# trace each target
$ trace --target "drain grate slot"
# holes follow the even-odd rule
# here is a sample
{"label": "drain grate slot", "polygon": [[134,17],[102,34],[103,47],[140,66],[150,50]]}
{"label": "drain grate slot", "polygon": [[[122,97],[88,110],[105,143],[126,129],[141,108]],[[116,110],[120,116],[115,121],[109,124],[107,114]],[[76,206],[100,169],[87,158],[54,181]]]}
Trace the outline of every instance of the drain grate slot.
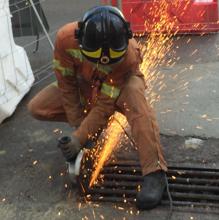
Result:
{"label": "drain grate slot", "polygon": [[[167,174],[170,190],[173,200],[173,204],[174,206],[198,208],[207,208],[219,210],[219,169],[202,168],[180,167],[172,167],[174,166],[168,168],[168,172]],[[104,177],[92,188],[88,188],[88,180],[84,181],[81,177],[81,185],[83,189],[83,194],[88,199],[92,201],[96,201],[126,203],[134,203],[136,200],[136,196],[137,190],[143,179],[141,175],[141,169],[139,164],[135,161],[120,161],[122,162],[109,164],[104,167],[100,176]],[[162,205],[166,205],[169,204],[167,193],[164,193],[162,200]]]}

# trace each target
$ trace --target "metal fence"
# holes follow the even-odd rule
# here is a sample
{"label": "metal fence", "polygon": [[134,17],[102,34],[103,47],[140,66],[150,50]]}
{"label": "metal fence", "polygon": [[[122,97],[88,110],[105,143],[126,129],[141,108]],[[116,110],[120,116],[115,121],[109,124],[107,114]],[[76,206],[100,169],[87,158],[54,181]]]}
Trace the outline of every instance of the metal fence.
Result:
{"label": "metal fence", "polygon": [[16,44],[22,46],[25,50],[29,59],[35,78],[34,86],[49,77],[53,75],[52,68],[53,45],[56,33],[59,28],[66,23],[74,21],[79,19],[84,12],[84,8],[89,8],[98,4],[100,4],[99,1],[89,1],[81,0],[83,1],[71,0],[9,0],[9,4],[10,10],[12,17],[11,19],[14,38]]}

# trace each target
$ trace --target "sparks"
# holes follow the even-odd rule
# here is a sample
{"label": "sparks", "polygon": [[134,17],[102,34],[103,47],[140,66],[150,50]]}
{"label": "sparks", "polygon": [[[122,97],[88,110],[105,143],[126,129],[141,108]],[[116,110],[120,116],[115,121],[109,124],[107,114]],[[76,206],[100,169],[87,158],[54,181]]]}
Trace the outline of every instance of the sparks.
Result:
{"label": "sparks", "polygon": [[36,160],[34,162],[33,160],[33,165],[35,165],[39,162]]}
{"label": "sparks", "polygon": [[[150,10],[151,16],[155,18],[156,21],[151,29],[152,29],[146,40],[140,40],[139,45],[143,55],[143,61],[140,67],[140,69],[144,75],[146,81],[148,86],[148,93],[150,97],[148,97],[151,104],[160,100],[160,96],[156,94],[152,93],[153,88],[156,83],[155,83],[158,79],[160,80],[159,72],[157,69],[160,65],[165,64],[169,66],[172,66],[176,64],[171,60],[167,61],[166,62],[165,57],[172,48],[173,44],[173,37],[178,33],[177,26],[177,22],[176,18],[171,18],[168,13],[170,5],[168,0],[160,0],[160,4],[154,4],[153,9]],[[114,115],[112,120],[105,132],[105,140],[103,144],[97,145],[97,149],[94,155],[91,156],[92,159],[95,158],[93,171],[89,185],[90,188],[96,183],[100,172],[105,163],[109,158],[112,153],[117,147],[121,137],[124,135],[124,129],[128,124],[126,119],[123,115],[116,112]],[[179,7],[181,0],[177,0],[171,3],[171,7]],[[160,90],[166,86],[162,80],[160,86]],[[145,27],[151,25],[150,21],[145,21]],[[190,1],[184,6],[184,10],[185,12]],[[194,50],[192,54],[193,55],[199,51]]]}
{"label": "sparks", "polygon": [[113,117],[111,122],[106,131],[107,134],[111,134],[109,135],[105,135],[108,137],[105,141],[102,151],[99,154],[98,160],[95,162],[96,166],[94,172],[92,173],[91,180],[89,184],[90,187],[92,187],[96,180],[105,162],[109,157],[116,146],[120,138],[123,133],[123,129],[122,128],[118,123],[118,122],[122,125],[126,126],[127,120],[126,122],[126,118],[123,115],[119,113],[115,113],[114,117]]}
{"label": "sparks", "polygon": [[100,215],[100,218],[103,220],[104,220],[104,216],[102,215]]}
{"label": "sparks", "polygon": [[54,135],[55,134],[58,135],[63,133],[61,129],[57,128],[53,130]]}
{"label": "sparks", "polygon": [[176,177],[175,176],[171,176],[172,179],[175,180],[176,180]]}

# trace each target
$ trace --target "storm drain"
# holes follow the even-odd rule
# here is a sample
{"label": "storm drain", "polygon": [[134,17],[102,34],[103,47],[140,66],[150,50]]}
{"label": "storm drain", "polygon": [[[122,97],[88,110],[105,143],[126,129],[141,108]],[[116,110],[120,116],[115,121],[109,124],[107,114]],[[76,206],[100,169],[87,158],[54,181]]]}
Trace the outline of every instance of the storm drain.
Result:
{"label": "storm drain", "polygon": [[[219,211],[219,169],[182,167],[178,167],[170,166],[167,174],[170,192],[173,200],[173,205],[179,207],[201,208],[205,208]],[[82,179],[81,184],[83,193],[88,200],[99,202],[135,203],[136,199],[136,193],[143,180],[141,173],[140,165],[136,162],[132,162],[120,161],[122,162],[109,164],[103,168],[101,175],[101,180],[93,188],[89,188],[87,183]],[[165,192],[162,200],[161,207],[169,204],[168,196]]]}

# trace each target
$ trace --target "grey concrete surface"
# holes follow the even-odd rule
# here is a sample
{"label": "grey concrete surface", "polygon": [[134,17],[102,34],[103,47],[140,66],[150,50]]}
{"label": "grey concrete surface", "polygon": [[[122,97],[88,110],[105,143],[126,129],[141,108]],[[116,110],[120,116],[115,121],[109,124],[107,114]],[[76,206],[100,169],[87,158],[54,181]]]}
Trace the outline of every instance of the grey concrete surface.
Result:
{"label": "grey concrete surface", "polygon": [[212,137],[219,138],[219,114],[218,110],[219,106],[219,93],[218,89],[219,81],[219,74],[218,76],[219,64],[218,60],[219,52],[219,34],[209,34],[211,35],[200,36],[196,35],[190,36],[181,36],[175,39],[172,50],[166,58],[170,60],[175,64],[171,66],[161,66],[159,69],[157,84],[154,88],[153,92],[160,96],[159,101],[155,102],[154,106],[157,112],[162,134],[175,134],[185,136],[189,136]]}
{"label": "grey concrete surface", "polygon": [[192,68],[187,64],[179,64],[173,68],[161,68],[161,73],[165,75],[163,81],[166,86],[160,91],[156,93],[160,95],[160,100],[155,105],[158,115],[160,127],[163,134],[175,134],[183,136],[198,136],[203,138],[206,137],[219,137],[219,94],[218,89],[219,81],[218,72],[219,62],[207,62],[209,63],[192,64]]}
{"label": "grey concrete surface", "polygon": [[[66,175],[65,164],[61,154],[59,150],[56,146],[57,142],[57,137],[53,131],[58,128],[62,130],[64,134],[68,134],[71,130],[66,124],[62,123],[41,122],[32,118],[27,111],[26,105],[31,98],[42,88],[54,79],[50,79],[34,87],[18,107],[14,115],[0,126],[1,137],[0,138],[0,178],[1,182],[0,187],[0,220],[50,220],[59,219],[88,220],[102,219],[109,220],[113,219],[118,220],[139,219],[164,220],[168,213],[168,208],[163,208],[159,207],[152,211],[138,212],[133,205],[129,205],[110,203],[102,203],[98,204],[92,203],[86,203],[78,196],[77,186],[71,186]],[[219,140],[213,139],[204,140],[204,144],[195,148],[189,148],[185,146],[185,138],[178,136],[162,136],[162,142],[169,165],[218,168],[219,146]],[[172,220],[188,220],[192,219],[199,220],[214,220],[218,219],[218,215],[210,213],[207,209],[204,213],[200,213],[188,211],[182,212],[174,211]],[[130,151],[129,157],[137,156],[137,152]],[[124,150],[120,149],[116,154],[122,157]]]}
{"label": "grey concrete surface", "polygon": [[[168,210],[159,207],[155,210],[138,213],[134,206],[128,205],[107,203],[95,204],[84,203],[78,196],[76,186],[70,186],[65,170],[65,165],[61,154],[56,146],[57,138],[53,131],[58,128],[68,135],[71,130],[68,125],[61,123],[40,122],[32,118],[27,111],[26,104],[38,91],[54,80],[54,75],[33,87],[31,91],[19,105],[13,116],[0,125],[0,220],[63,220],[68,219],[79,220],[110,219],[121,220],[138,219],[165,220]],[[218,34],[203,37],[197,36],[182,37],[174,42],[174,46],[177,56],[181,57],[173,69],[161,66],[161,73],[165,73],[168,90],[162,90],[161,104],[155,103],[162,130],[169,133],[176,134],[174,123],[180,131],[188,126],[190,130],[196,130],[192,124],[205,127],[205,132],[218,128],[215,120],[213,120],[214,127],[208,120],[210,128],[196,121],[218,118],[218,103],[215,99],[215,105],[209,105],[209,95],[215,88],[217,96],[217,80],[218,54],[217,50],[218,40]],[[204,144],[196,148],[189,148],[184,145],[186,137],[162,135],[162,141],[168,163],[172,165],[210,167],[219,168],[219,140],[215,138],[204,139]],[[65,23],[80,16],[89,7],[98,3],[98,1],[48,0],[43,3],[44,7],[52,32]],[[42,39],[38,53],[32,54],[34,45],[25,47],[28,53],[34,71],[52,59],[52,52],[47,41]],[[190,212],[174,212],[171,220],[217,220],[219,216],[209,213],[207,209],[204,213]],[[206,105],[196,101],[197,93],[193,90],[189,90],[189,94],[195,101],[188,100],[186,95],[188,91],[183,87],[177,87],[177,94],[171,90],[176,88],[176,82],[180,85],[190,81],[192,87],[196,87],[201,93],[201,100],[206,101]],[[24,45],[33,40],[33,36],[16,39],[19,44]],[[184,99],[197,109],[195,113],[184,107]],[[179,113],[183,107],[187,113],[182,118]],[[178,73],[185,67],[189,68],[185,71],[185,76]],[[172,77],[175,71],[178,75],[175,82]],[[189,57],[197,47],[199,52]],[[188,37],[192,39],[190,44],[186,44]],[[183,96],[179,101],[175,94]],[[169,109],[173,111],[173,115],[169,117]],[[189,66],[194,65],[194,68],[190,71]],[[210,81],[210,87],[204,84]],[[201,118],[205,113],[208,117]],[[176,55],[168,54],[171,58]],[[53,39],[55,34],[50,34]],[[190,78],[193,73],[195,78]],[[200,134],[187,132],[190,134]]]}

